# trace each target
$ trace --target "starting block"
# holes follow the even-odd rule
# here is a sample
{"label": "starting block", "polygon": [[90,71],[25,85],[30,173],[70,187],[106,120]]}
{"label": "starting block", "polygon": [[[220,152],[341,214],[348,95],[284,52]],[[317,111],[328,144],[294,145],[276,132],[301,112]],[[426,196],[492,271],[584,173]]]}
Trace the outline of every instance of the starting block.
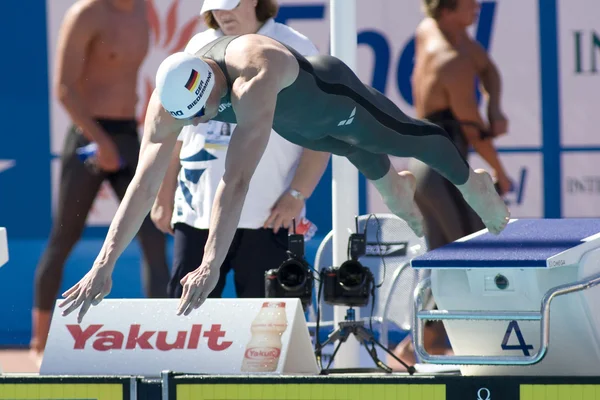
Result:
{"label": "starting block", "polygon": [[8,246],[6,228],[0,227],[0,267],[1,267],[7,263],[9,259]]}
{"label": "starting block", "polygon": [[[414,338],[417,355],[421,363],[458,365],[463,375],[510,375],[589,376],[598,374],[597,367],[600,363],[600,290],[587,290],[600,283],[600,219],[517,219],[511,221],[501,234],[497,236],[483,230],[415,258],[411,263],[413,268],[431,270],[431,276],[421,282],[415,291]],[[423,323],[427,320],[443,320],[455,355],[451,356],[436,356],[426,353],[423,344]],[[424,296],[430,288],[438,310],[423,310]]]}

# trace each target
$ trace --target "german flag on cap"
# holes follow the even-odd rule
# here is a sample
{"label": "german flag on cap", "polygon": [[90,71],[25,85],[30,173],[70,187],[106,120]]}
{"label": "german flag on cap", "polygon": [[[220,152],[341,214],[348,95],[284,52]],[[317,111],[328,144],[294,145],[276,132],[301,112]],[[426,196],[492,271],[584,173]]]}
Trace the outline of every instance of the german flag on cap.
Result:
{"label": "german flag on cap", "polygon": [[200,79],[199,73],[196,70],[192,69],[190,76],[186,84],[185,85],[186,89],[193,93],[197,87]]}

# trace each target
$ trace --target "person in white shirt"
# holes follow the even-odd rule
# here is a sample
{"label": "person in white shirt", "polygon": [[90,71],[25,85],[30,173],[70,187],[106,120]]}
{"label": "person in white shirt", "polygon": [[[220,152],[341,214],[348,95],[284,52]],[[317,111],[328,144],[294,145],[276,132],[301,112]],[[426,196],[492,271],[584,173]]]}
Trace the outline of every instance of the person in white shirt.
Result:
{"label": "person in white shirt", "polygon": [[[272,131],[268,145],[252,179],[235,236],[221,270],[219,282],[209,297],[221,297],[229,271],[233,269],[237,297],[246,298],[265,297],[265,271],[277,267],[287,259],[287,237],[293,218],[304,229],[311,225],[305,219],[305,201],[312,193],[326,168],[331,154],[306,149],[291,143]],[[180,280],[200,265],[203,258],[214,195],[225,168],[225,157],[233,124],[211,121],[197,126],[186,126],[181,132],[169,167],[151,212],[152,219],[158,228],[174,235],[174,250],[172,276],[168,286],[168,296],[181,298],[183,288]],[[201,12],[209,29],[194,36],[187,45],[185,52],[194,53],[215,39],[224,35],[238,35],[256,33],[279,40],[306,56],[318,54],[318,50],[308,38],[289,27],[273,21],[278,9],[277,0],[204,0]]]}

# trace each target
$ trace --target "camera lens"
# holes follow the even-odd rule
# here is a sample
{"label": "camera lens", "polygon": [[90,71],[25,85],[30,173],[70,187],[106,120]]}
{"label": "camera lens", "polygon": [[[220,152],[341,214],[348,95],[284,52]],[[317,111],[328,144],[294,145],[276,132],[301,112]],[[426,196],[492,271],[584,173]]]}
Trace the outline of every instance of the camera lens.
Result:
{"label": "camera lens", "polygon": [[340,266],[339,273],[339,277],[340,285],[344,288],[350,290],[356,289],[363,285],[366,279],[366,275],[364,270],[362,266],[358,263],[351,261],[347,261]]}
{"label": "camera lens", "polygon": [[509,282],[507,278],[503,275],[499,274],[494,278],[494,281],[498,289],[503,290],[504,290],[509,287]]}
{"label": "camera lens", "polygon": [[290,261],[279,268],[278,277],[279,282],[282,287],[287,290],[293,290],[297,289],[301,287],[305,284],[307,278],[306,275],[306,269],[299,263],[294,261]]}

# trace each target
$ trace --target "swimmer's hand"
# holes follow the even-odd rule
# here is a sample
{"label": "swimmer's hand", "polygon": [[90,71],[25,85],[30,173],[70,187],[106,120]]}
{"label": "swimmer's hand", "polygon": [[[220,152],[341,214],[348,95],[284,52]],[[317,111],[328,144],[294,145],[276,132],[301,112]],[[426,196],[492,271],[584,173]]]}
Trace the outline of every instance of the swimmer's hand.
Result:
{"label": "swimmer's hand", "polygon": [[508,120],[502,111],[498,107],[488,108],[488,117],[490,125],[490,132],[494,138],[495,137],[500,136],[507,133],[508,129]]}
{"label": "swimmer's hand", "polygon": [[78,283],[61,295],[66,298],[59,305],[60,308],[68,306],[61,315],[66,316],[81,306],[77,319],[80,324],[84,316],[92,305],[96,305],[100,303],[106,295],[110,293],[112,286],[112,269],[105,267],[100,267],[94,266]]}
{"label": "swimmer's hand", "polygon": [[263,225],[264,228],[272,228],[275,234],[282,227],[287,229],[291,227],[293,219],[299,220],[300,214],[306,202],[291,195],[289,191],[286,191],[278,200],[272,208],[271,213]]}
{"label": "swimmer's hand", "polygon": [[200,267],[186,275],[180,282],[183,286],[183,291],[177,311],[177,315],[189,315],[191,311],[200,307],[211,293],[218,283],[220,272],[218,267],[214,268],[205,265],[201,265]]}
{"label": "swimmer's hand", "polygon": [[495,180],[496,180],[495,184],[496,190],[501,197],[513,190],[513,183],[505,172],[501,171],[500,173],[496,173]]}
{"label": "swimmer's hand", "polygon": [[96,163],[99,168],[104,171],[109,172],[115,172],[119,170],[121,166],[121,161],[118,149],[116,145],[113,140],[109,138],[98,142],[98,150],[96,156]]}

